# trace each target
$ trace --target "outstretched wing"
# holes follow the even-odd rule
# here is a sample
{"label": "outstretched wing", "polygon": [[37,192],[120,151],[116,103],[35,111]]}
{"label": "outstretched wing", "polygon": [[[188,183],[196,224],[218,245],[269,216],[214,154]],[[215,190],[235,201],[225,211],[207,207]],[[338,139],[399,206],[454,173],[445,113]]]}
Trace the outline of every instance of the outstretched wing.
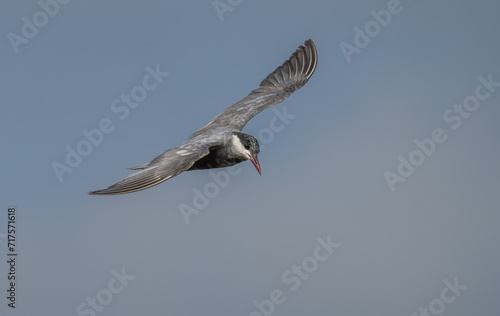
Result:
{"label": "outstretched wing", "polygon": [[304,86],[315,70],[317,62],[317,53],[313,41],[309,39],[292,54],[292,56],[273,72],[266,77],[261,83],[259,88],[252,91],[248,96],[224,110],[200,130],[200,132],[206,128],[216,125],[222,125],[236,128],[240,130],[244,127],[249,120],[262,111],[273,105],[281,102],[294,92]]}
{"label": "outstretched wing", "polygon": [[191,145],[184,146],[183,146],[167,150],[167,151],[153,160],[149,163],[137,167],[131,168],[132,170],[143,169],[140,171],[132,174],[123,180],[106,188],[106,189],[89,192],[92,195],[112,195],[129,193],[145,189],[151,187],[171,178],[187,170],[199,159],[209,154],[210,150],[208,145],[202,147]]}

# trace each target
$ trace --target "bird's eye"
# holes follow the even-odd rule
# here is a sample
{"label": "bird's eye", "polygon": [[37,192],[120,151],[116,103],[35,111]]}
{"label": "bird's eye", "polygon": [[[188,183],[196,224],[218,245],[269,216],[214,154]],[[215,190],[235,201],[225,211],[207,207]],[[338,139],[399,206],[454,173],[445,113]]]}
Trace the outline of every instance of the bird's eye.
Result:
{"label": "bird's eye", "polygon": [[246,144],[244,145],[245,149],[248,149],[246,150],[250,149],[250,145],[249,144]]}

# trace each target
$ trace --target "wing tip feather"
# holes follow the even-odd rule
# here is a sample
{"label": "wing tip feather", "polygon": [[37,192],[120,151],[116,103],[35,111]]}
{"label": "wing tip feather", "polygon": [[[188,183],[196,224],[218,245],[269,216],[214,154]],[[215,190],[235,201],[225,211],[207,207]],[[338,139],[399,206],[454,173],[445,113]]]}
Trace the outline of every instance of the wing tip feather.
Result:
{"label": "wing tip feather", "polygon": [[317,64],[317,51],[314,43],[312,39],[309,39],[304,42],[304,45],[300,45],[297,50],[293,53],[289,59],[284,62],[281,66],[271,73],[261,82],[260,87],[268,88],[282,87],[285,82],[289,80],[296,80],[300,87],[305,84],[315,71]]}
{"label": "wing tip feather", "polygon": [[170,178],[170,177],[163,178],[154,173],[154,171],[157,167],[158,166],[144,170],[134,173],[130,175],[124,179],[104,189],[88,192],[89,195],[116,195],[130,193],[142,190],[158,184]]}

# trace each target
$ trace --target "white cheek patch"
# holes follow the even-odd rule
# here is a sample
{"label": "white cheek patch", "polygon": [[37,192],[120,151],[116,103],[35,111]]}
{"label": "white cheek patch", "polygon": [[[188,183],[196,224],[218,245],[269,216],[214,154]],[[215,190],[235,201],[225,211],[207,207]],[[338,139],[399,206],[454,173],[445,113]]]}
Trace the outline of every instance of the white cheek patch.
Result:
{"label": "white cheek patch", "polygon": [[245,148],[241,142],[241,141],[236,135],[232,135],[232,141],[238,153],[243,154],[241,155],[247,158],[249,154],[250,155],[251,155],[249,151],[246,149]]}

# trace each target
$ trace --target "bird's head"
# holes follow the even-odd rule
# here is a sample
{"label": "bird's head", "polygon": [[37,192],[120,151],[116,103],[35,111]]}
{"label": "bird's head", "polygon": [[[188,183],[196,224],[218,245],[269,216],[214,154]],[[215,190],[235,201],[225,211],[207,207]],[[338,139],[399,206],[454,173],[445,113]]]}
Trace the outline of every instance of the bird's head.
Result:
{"label": "bird's head", "polygon": [[231,135],[231,140],[235,154],[244,160],[250,160],[253,164],[259,173],[261,175],[261,168],[257,156],[260,151],[259,143],[255,137],[251,135],[237,132],[236,132]]}

